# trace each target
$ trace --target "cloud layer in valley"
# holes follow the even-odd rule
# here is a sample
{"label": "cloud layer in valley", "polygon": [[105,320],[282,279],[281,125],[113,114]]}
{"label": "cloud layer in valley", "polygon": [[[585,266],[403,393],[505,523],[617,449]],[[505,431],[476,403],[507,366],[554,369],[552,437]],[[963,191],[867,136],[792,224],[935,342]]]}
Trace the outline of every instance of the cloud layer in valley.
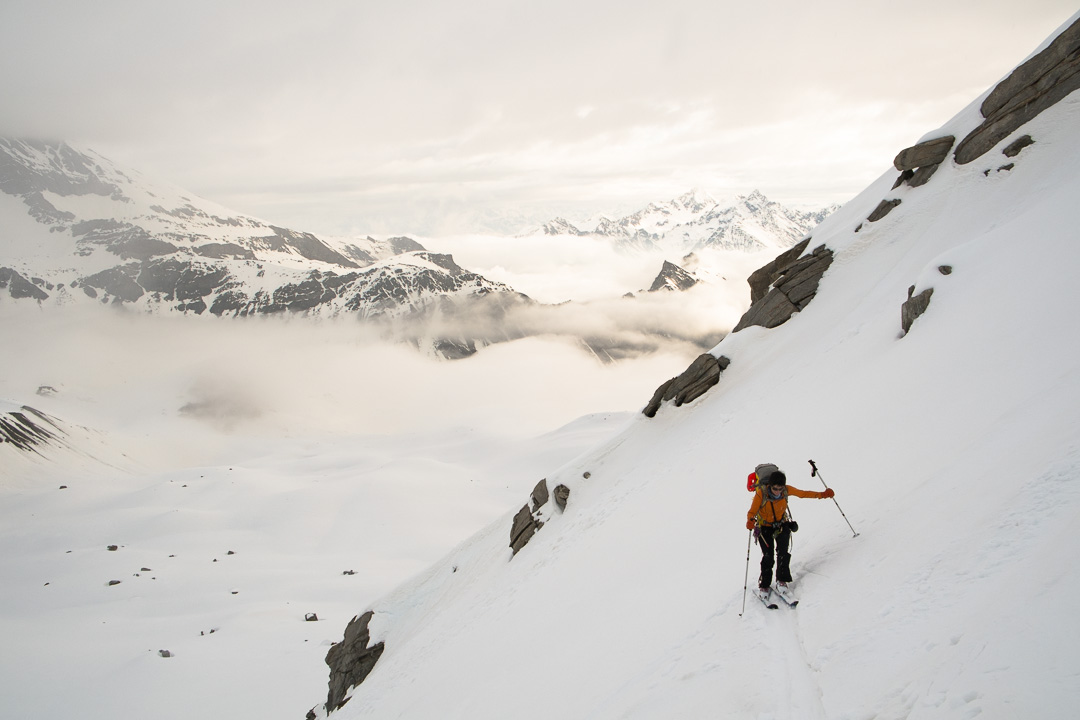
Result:
{"label": "cloud layer in valley", "polygon": [[[54,309],[49,314],[8,304],[0,308],[10,339],[0,351],[5,370],[0,397],[50,410],[54,405],[73,415],[66,420],[131,432],[159,445],[189,441],[161,436],[155,430],[175,431],[177,415],[191,419],[193,433],[202,425],[216,433],[282,434],[286,436],[392,434],[470,427],[522,436],[548,431],[587,413],[639,409],[659,383],[683,369],[695,350],[690,344],[668,343],[666,348],[619,363],[602,363],[572,338],[552,336],[531,338],[490,346],[467,360],[449,361],[427,357],[404,344],[389,342],[353,319],[321,320],[274,318],[231,321],[213,318],[144,316],[107,308]],[[42,385],[54,389],[45,398],[36,393]]]}

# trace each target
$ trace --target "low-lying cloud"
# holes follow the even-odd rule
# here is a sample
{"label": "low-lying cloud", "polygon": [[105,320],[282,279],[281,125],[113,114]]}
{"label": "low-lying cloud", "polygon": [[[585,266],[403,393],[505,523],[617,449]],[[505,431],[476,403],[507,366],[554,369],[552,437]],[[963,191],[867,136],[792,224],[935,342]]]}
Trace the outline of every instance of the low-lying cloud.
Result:
{"label": "low-lying cloud", "polygon": [[[219,432],[304,435],[422,432],[453,428],[479,428],[523,435],[545,432],[588,413],[636,409],[644,404],[657,384],[684,368],[697,350],[676,344],[618,363],[602,363],[568,335],[551,334],[488,346],[472,357],[453,361],[428,356],[403,343],[393,342],[353,318],[317,319],[299,316],[237,319],[183,316],[153,316],[100,307],[40,309],[8,302],[0,311],[8,340],[0,350],[5,372],[0,382],[0,398],[38,406],[73,423],[152,434],[156,422],[176,433],[176,418]],[[50,398],[36,395],[43,384],[57,389]]]}

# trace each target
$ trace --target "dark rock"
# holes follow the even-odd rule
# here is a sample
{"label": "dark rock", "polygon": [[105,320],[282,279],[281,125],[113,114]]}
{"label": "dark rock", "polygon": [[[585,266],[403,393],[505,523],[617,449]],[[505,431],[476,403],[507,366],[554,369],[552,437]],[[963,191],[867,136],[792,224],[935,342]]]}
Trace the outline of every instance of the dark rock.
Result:
{"label": "dark rock", "polygon": [[71,228],[72,234],[80,239],[79,245],[103,245],[108,251],[118,255],[124,259],[146,260],[155,256],[173,254],[179,249],[173,244],[155,237],[143,228],[130,223],[109,219],[95,219],[76,223]]}
{"label": "dark rock", "polygon": [[893,199],[891,200],[883,200],[867,218],[867,222],[875,222],[883,218],[891,212],[896,207],[901,204],[901,199]]}
{"label": "dark rock", "polygon": [[409,252],[423,251],[427,250],[422,244],[406,236],[388,237],[387,242],[391,248],[394,254],[401,254]]}
{"label": "dark rock", "polygon": [[163,658],[169,658],[173,657],[173,654],[168,650],[162,649],[164,650],[159,650],[159,655]]}
{"label": "dark rock", "polygon": [[903,184],[911,179],[915,174],[914,170],[908,170],[902,171],[894,183],[892,189],[894,190]]}
{"label": "dark rock", "polygon": [[935,173],[941,164],[933,164],[920,167],[907,182],[910,187],[919,187],[926,184]]}
{"label": "dark rock", "polygon": [[677,265],[665,260],[661,270],[647,292],[656,292],[661,290],[674,291],[685,291],[697,284],[698,280],[689,272]]}
{"label": "dark rock", "polygon": [[1023,125],[1076,90],[1080,88],[1080,20],[1077,20],[1050,43],[1048,47],[1019,66],[993,89],[983,102],[980,109],[985,120],[957,145],[954,156],[957,164],[967,164],[984,154]]}
{"label": "dark rock", "polygon": [[[771,289],[754,301],[732,331],[736,332],[753,325],[770,328],[783,324],[797,311],[805,309],[815,295],[821,278],[833,261],[833,253],[824,245],[819,245],[811,254],[800,257],[789,252],[777,258],[786,258],[786,262],[769,274],[774,277]],[[755,277],[762,277],[762,271],[770,266],[767,265],[750,276],[752,298],[760,292],[760,288],[755,289]]]}
{"label": "dark rock", "polygon": [[933,288],[929,288],[914,296],[914,286],[909,289],[908,300],[903,303],[901,310],[901,321],[904,334],[909,331],[914,321],[926,311],[929,305],[931,297],[933,293]]}
{"label": "dark rock", "polygon": [[[15,411],[0,415],[0,442],[9,442],[19,450],[36,452],[38,446],[47,445],[57,440],[61,431],[53,418],[29,406],[22,406],[21,411]],[[53,430],[46,429],[46,425],[52,426]]]}
{"label": "dark rock", "polygon": [[249,249],[234,243],[207,243],[193,248],[194,252],[200,256],[215,259],[223,259],[228,258],[244,260],[257,260],[255,253]]}
{"label": "dark rock", "polygon": [[84,288],[88,286],[102,290],[119,299],[126,302],[135,302],[145,294],[143,289],[136,280],[141,268],[141,264],[136,263],[113,267],[82,279],[81,283]]}
{"label": "dark rock", "polygon": [[1008,163],[1008,164],[1001,166],[997,169],[997,172],[1007,171],[1011,171],[1015,167],[1015,163]]}
{"label": "dark rock", "polygon": [[111,545],[107,546],[107,551],[116,551],[118,550],[118,546],[116,545]]}
{"label": "dark rock", "polygon": [[894,167],[900,171],[907,171],[941,163],[947,156],[955,140],[955,136],[946,136],[925,141],[901,151],[894,160]]}
{"label": "dark rock", "polygon": [[329,688],[328,697],[325,707],[328,713],[338,709],[344,705],[346,693],[352,688],[362,683],[371,672],[385,648],[381,642],[369,647],[370,637],[368,626],[374,611],[369,611],[360,616],[354,617],[346,627],[343,641],[332,646],[328,652],[325,661],[330,668]]}
{"label": "dark rock", "polygon": [[654,417],[663,402],[673,401],[676,407],[696,399],[719,382],[720,374],[730,365],[730,360],[722,355],[719,359],[708,352],[697,357],[682,374],[662,384],[654,393],[649,402],[642,411],[647,417]]}
{"label": "dark rock", "polygon": [[438,338],[433,341],[433,349],[440,356],[452,360],[463,359],[474,355],[477,351],[475,341],[471,340],[467,340],[444,338]]}
{"label": "dark rock", "polygon": [[533,517],[528,505],[524,505],[518,512],[513,519],[510,536],[510,545],[514,556],[525,545],[542,525]]}
{"label": "dark rock", "polygon": [[535,512],[541,507],[549,501],[549,493],[546,481],[546,479],[542,479],[534,488],[531,494],[531,499],[533,504],[532,511]]}
{"label": "dark rock", "polygon": [[1014,157],[1020,153],[1025,148],[1031,145],[1035,142],[1030,135],[1025,134],[1004,148],[1002,152],[1008,157]]}
{"label": "dark rock", "polygon": [[305,258],[352,268],[358,268],[357,264],[331,248],[313,234],[294,231],[284,228],[269,226],[275,235],[254,239],[265,248],[281,252],[294,252]]}
{"label": "dark rock", "polygon": [[326,287],[320,282],[321,278],[309,276],[308,279],[298,284],[287,284],[276,289],[273,294],[273,301],[259,310],[263,313],[273,313],[287,310],[293,312],[308,310],[330,301],[337,295],[334,291]]}
{"label": "dark rock", "polygon": [[942,265],[937,268],[940,273],[947,276],[951,274],[953,270],[952,266],[948,265]]}
{"label": "dark rock", "polygon": [[561,510],[565,510],[571,490],[565,485],[561,484],[555,487],[553,493],[557,507]]}
{"label": "dark rock", "polygon": [[306,613],[305,616],[305,621],[310,622],[317,622],[319,619],[316,613]]}
{"label": "dark rock", "polygon": [[766,295],[770,287],[780,276],[785,268],[802,255],[812,238],[806,238],[788,250],[780,254],[772,261],[752,273],[747,280],[751,290],[751,304],[755,303]]}
{"label": "dark rock", "polygon": [[184,301],[198,300],[214,292],[225,284],[231,277],[227,269],[223,267],[173,258],[145,262],[136,280],[145,291],[165,293],[169,297]]}
{"label": "dark rock", "polygon": [[15,270],[5,267],[0,267],[0,289],[6,289],[13,299],[29,298],[40,301],[47,300],[50,296]]}
{"label": "dark rock", "polygon": [[117,580],[111,580],[108,582],[108,586],[113,586],[121,584],[121,581]]}

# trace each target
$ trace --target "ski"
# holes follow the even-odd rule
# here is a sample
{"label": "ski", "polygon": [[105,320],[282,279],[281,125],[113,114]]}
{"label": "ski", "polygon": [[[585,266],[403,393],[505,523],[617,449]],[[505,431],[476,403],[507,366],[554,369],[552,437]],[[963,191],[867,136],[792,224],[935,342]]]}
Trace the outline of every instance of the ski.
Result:
{"label": "ski", "polygon": [[778,584],[773,590],[778,597],[788,605],[793,608],[798,605],[799,599],[794,594],[791,588],[788,586]]}
{"label": "ski", "polygon": [[764,590],[761,589],[755,590],[754,594],[758,597],[767,608],[774,610],[779,608],[778,604],[770,600],[772,588]]}

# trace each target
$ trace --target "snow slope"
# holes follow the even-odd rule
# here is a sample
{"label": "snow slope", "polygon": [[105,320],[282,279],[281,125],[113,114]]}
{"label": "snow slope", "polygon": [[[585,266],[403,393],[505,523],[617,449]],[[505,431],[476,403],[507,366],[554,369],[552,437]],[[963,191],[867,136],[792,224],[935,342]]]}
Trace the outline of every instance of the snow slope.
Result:
{"label": "snow slope", "polygon": [[[1080,512],[1080,354],[1074,273],[1080,262],[1075,199],[1080,192],[1080,94],[1074,92],[975,162],[959,167],[948,159],[925,187],[890,189],[897,174],[891,170],[817,228],[812,245],[825,242],[836,255],[809,307],[775,330],[752,327],[724,339],[712,352],[732,359],[719,384],[689,406],[664,408],[546,477],[571,489],[566,512],[549,511],[546,524],[514,558],[507,547],[512,511],[408,583],[372,604],[372,642],[385,642],[385,653],[335,718],[866,718],[1071,717],[1080,703],[1080,626],[1071,603],[1080,590],[1074,535]],[[802,604],[772,612],[749,600],[742,613],[749,496],[742,481],[757,462],[777,462],[797,488],[822,489],[807,471],[813,457],[859,535],[854,537],[833,502],[795,499],[794,573]],[[901,338],[900,307],[910,288],[935,288],[929,309]],[[999,149],[1024,132],[1036,139],[1007,171]],[[977,123],[977,102],[932,137],[953,132],[960,138]],[[878,223],[864,221],[884,197],[903,202]],[[759,553],[752,551],[751,583]]]}

